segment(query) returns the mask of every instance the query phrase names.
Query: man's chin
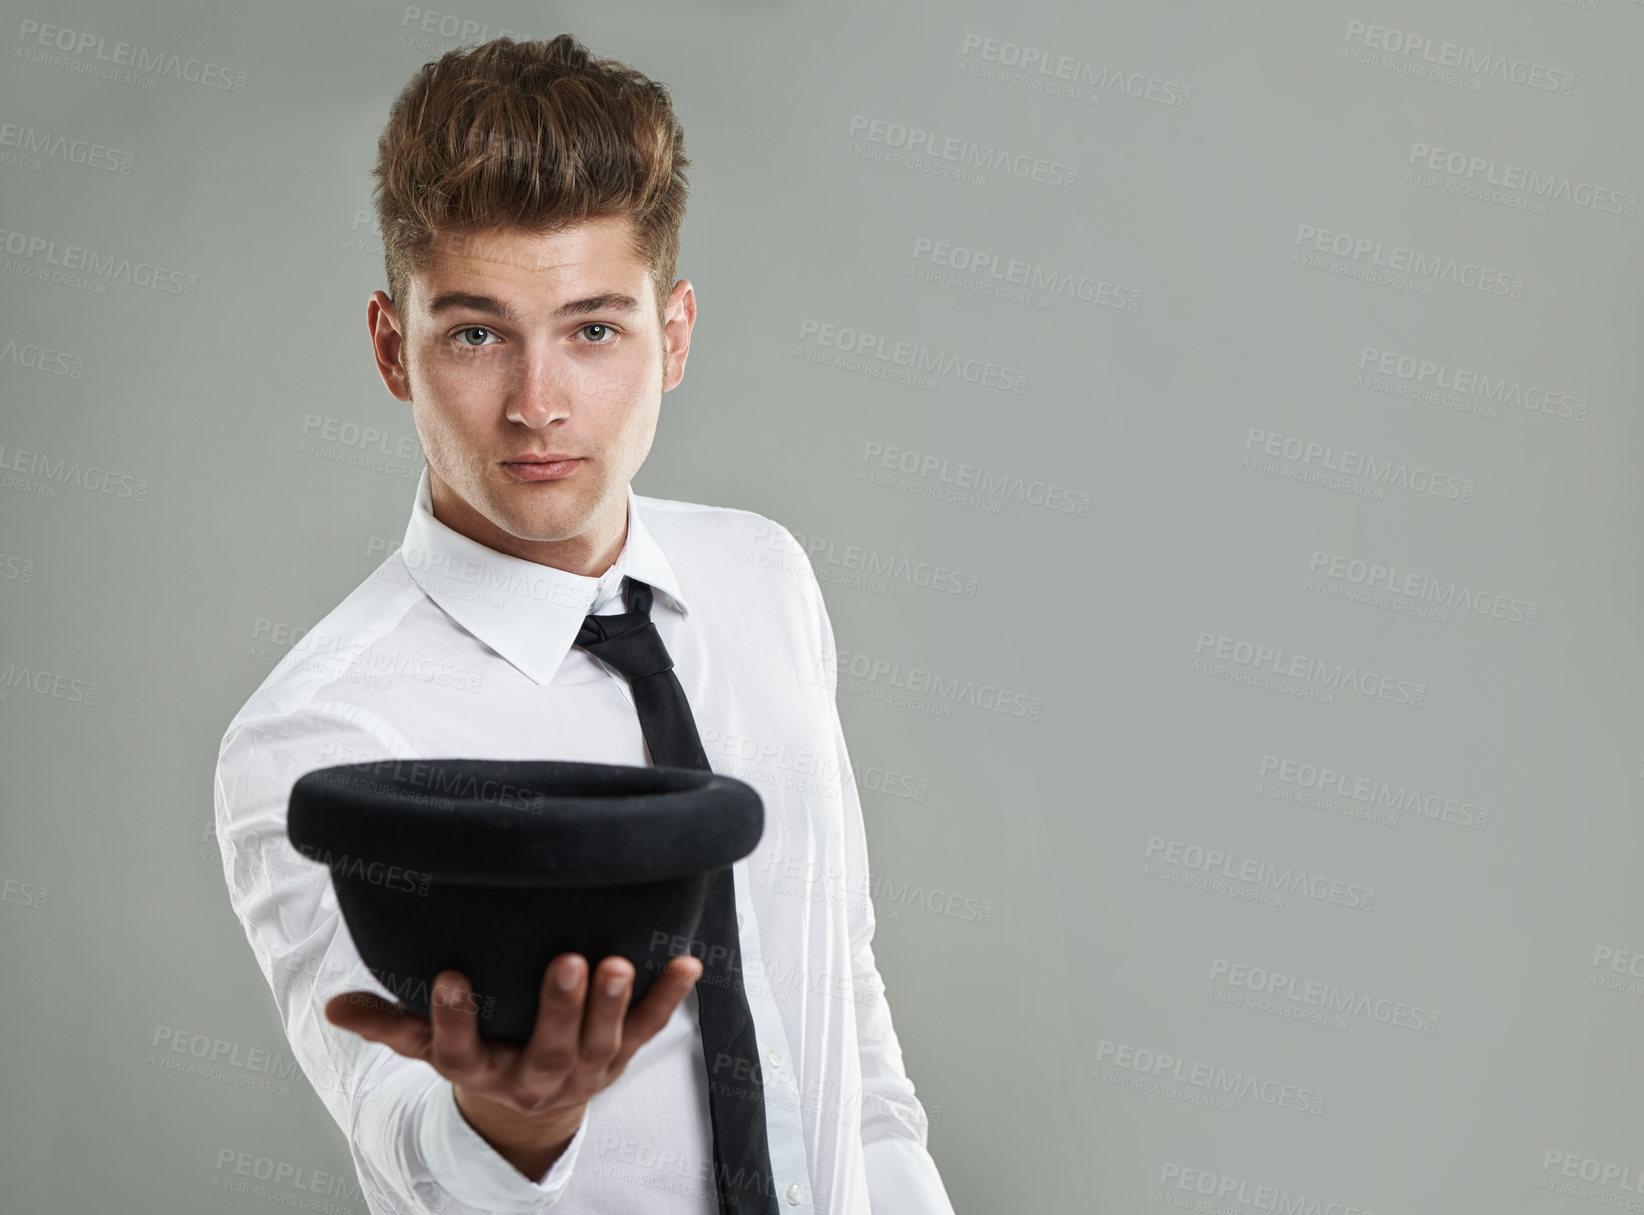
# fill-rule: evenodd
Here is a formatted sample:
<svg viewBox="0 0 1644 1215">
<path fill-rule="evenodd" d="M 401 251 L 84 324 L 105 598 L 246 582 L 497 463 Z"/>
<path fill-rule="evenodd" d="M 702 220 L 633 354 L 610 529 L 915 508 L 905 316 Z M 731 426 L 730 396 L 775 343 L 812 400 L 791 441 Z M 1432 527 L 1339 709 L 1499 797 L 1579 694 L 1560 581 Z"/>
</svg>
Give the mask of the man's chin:
<svg viewBox="0 0 1644 1215">
<path fill-rule="evenodd" d="M 558 542 L 574 537 L 586 529 L 587 521 L 571 511 L 549 511 L 520 509 L 518 503 L 499 503 L 490 515 L 492 524 L 515 539 L 527 542 Z"/>
<path fill-rule="evenodd" d="M 561 520 L 547 520 L 539 518 L 518 519 L 505 516 L 500 520 L 493 521 L 502 531 L 515 540 L 531 543 L 560 542 L 578 534 L 578 530 L 574 525 Z"/>
</svg>

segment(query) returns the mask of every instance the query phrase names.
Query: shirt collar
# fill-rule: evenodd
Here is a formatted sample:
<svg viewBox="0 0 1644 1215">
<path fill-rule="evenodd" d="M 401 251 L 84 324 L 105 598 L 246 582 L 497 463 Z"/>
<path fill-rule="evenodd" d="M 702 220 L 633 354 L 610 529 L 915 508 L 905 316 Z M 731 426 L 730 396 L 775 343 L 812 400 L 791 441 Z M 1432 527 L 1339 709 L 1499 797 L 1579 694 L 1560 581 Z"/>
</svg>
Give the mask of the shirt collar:
<svg viewBox="0 0 1644 1215">
<path fill-rule="evenodd" d="M 623 574 L 644 582 L 659 592 L 653 603 L 667 603 L 687 619 L 690 613 L 671 565 L 641 519 L 631 482 L 626 488 L 627 531 L 624 545 L 611 569 L 601 578 L 585 576 L 505 554 L 457 532 L 433 515 L 429 469 L 425 465 L 419 477 L 412 511 L 399 554 L 413 580 L 447 615 L 540 685 L 551 681 L 571 647 L 586 615 L 618 591 Z"/>
</svg>

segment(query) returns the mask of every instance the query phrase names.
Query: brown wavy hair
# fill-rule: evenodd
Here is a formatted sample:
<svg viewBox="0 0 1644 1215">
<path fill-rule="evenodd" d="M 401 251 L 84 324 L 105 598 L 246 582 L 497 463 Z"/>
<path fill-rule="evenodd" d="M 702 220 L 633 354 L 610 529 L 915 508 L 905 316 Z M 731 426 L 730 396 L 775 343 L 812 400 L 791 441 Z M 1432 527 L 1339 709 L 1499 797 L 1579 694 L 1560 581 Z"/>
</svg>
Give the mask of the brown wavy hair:
<svg viewBox="0 0 1644 1215">
<path fill-rule="evenodd" d="M 634 254 L 650 268 L 660 325 L 675 275 L 688 188 L 683 134 L 667 88 L 614 59 L 595 59 L 574 36 L 563 34 L 547 41 L 501 37 L 473 48 L 459 48 L 423 65 L 396 98 L 378 142 L 374 195 L 391 298 L 403 307 L 412 275 L 430 266 L 436 248 L 459 247 L 465 239 L 495 226 L 513 226 L 543 235 L 598 218 L 626 215 L 632 222 Z"/>
</svg>

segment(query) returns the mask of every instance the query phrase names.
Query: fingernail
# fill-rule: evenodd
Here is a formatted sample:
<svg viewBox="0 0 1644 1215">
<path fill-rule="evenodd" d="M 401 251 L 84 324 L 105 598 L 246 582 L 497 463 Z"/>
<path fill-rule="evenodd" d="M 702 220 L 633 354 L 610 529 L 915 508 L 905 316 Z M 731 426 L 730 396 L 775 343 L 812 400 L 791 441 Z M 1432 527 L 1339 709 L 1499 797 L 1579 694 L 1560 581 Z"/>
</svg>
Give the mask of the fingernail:
<svg viewBox="0 0 1644 1215">
<path fill-rule="evenodd" d="M 607 980 L 606 989 L 608 996 L 615 998 L 621 995 L 627 982 L 626 978 L 619 974 Z"/>
<path fill-rule="evenodd" d="M 561 990 L 569 992 L 575 988 L 579 978 L 577 965 L 573 962 L 561 964 L 556 980 L 556 984 Z"/>
</svg>

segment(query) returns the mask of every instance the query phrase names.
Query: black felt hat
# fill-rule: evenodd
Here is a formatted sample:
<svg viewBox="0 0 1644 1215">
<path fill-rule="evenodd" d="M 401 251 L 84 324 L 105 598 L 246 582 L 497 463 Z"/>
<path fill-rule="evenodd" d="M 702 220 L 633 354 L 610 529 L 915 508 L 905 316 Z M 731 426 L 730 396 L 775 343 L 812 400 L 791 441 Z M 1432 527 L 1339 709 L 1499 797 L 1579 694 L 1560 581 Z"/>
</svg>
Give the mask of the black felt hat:
<svg viewBox="0 0 1644 1215">
<path fill-rule="evenodd" d="M 439 758 L 386 760 L 328 767 L 304 773 L 291 790 L 286 832 L 300 853 L 329 868 L 338 903 L 360 955 L 373 974 L 409 1008 L 427 1017 L 433 978 L 447 967 L 463 971 L 472 986 L 482 1035 L 520 1045 L 530 1039 L 544 970 L 558 953 L 580 952 L 592 967 L 608 955 L 626 956 L 635 966 L 634 1003 L 649 989 L 673 955 L 705 952 L 695 937 L 711 874 L 753 851 L 763 833 L 763 803 L 747 783 L 711 770 L 573 762 Z"/>
</svg>

